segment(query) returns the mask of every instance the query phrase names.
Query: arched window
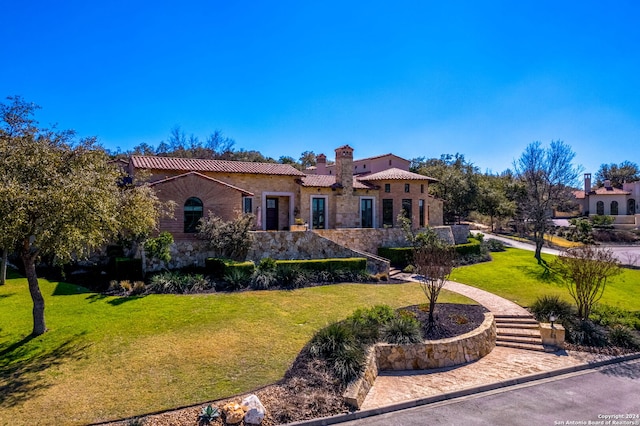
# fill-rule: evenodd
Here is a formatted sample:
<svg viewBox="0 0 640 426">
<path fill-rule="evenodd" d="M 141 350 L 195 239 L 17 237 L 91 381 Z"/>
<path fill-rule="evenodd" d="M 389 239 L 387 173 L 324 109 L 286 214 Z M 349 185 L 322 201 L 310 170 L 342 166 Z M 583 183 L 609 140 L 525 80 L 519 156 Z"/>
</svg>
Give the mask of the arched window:
<svg viewBox="0 0 640 426">
<path fill-rule="evenodd" d="M 596 214 L 599 215 L 604 215 L 604 202 L 602 201 L 598 201 L 596 204 Z"/>
<path fill-rule="evenodd" d="M 199 221 L 203 216 L 203 204 L 200 199 L 195 197 L 191 197 L 185 202 L 184 207 L 184 233 L 193 233 L 197 232 L 197 228 Z"/>
<path fill-rule="evenodd" d="M 616 201 L 612 201 L 610 206 L 611 210 L 611 215 L 618 215 L 618 202 Z"/>
<path fill-rule="evenodd" d="M 627 214 L 630 215 L 634 215 L 636 214 L 635 201 L 634 199 L 629 199 L 627 205 Z"/>
</svg>

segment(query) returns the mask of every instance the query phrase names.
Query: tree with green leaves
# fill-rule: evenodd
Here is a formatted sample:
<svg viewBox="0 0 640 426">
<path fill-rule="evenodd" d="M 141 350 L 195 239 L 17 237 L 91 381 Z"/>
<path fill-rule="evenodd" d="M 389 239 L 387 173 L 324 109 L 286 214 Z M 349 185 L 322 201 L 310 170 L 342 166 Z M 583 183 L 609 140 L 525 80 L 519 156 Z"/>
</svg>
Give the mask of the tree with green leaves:
<svg viewBox="0 0 640 426">
<path fill-rule="evenodd" d="M 612 186 L 616 188 L 622 188 L 624 182 L 632 182 L 640 180 L 640 169 L 637 164 L 627 160 L 618 165 L 614 163 L 608 164 L 602 164 L 595 175 L 596 181 L 596 185 L 600 187 L 604 186 L 604 181 L 609 180 Z"/>
<path fill-rule="evenodd" d="M 572 165 L 575 155 L 570 146 L 561 141 L 552 141 L 549 147 L 543 147 L 541 143 L 536 141 L 529 144 L 514 165 L 515 172 L 526 188 L 526 193 L 519 201 L 519 206 L 532 233 L 536 248 L 534 256 L 539 264 L 544 263 L 541 256 L 541 252 L 544 242 L 544 235 L 550 227 L 550 221 L 554 207 L 572 197 L 571 187 L 577 185 L 577 179 L 581 171 L 580 167 Z"/>
<path fill-rule="evenodd" d="M 556 259 L 553 266 L 565 280 L 568 289 L 577 306 L 579 319 L 587 320 L 596 302 L 601 299 L 606 287 L 607 281 L 622 272 L 618 260 L 610 249 L 602 249 L 589 244 L 567 250 Z"/>
<path fill-rule="evenodd" d="M 514 201 L 509 199 L 507 195 L 507 187 L 510 183 L 507 176 L 485 174 L 478 177 L 478 190 L 476 202 L 476 209 L 478 213 L 489 217 L 490 221 L 491 232 L 493 232 L 495 220 L 500 220 L 509 218 L 515 215 L 516 206 Z"/>
<path fill-rule="evenodd" d="M 8 104 L 0 104 L 0 162 L 3 166 L 0 176 L 0 208 L 3 219 L 0 224 L 3 246 L 15 247 L 23 263 L 33 304 L 33 336 L 41 335 L 47 330 L 44 313 L 45 305 L 36 274 L 36 263 L 42 258 L 50 258 L 60 264 L 84 257 L 93 250 L 117 238 L 123 228 L 130 229 L 132 233 L 141 233 L 143 226 L 155 226 L 154 219 L 157 215 L 148 202 L 134 207 L 130 202 L 141 198 L 136 196 L 128 198 L 123 195 L 139 192 L 135 188 L 125 189 L 118 185 L 122 176 L 121 171 L 109 161 L 107 153 L 91 138 L 76 141 L 74 132 L 39 128 L 33 116 L 38 107 L 18 97 L 10 97 Z M 145 216 L 146 225 L 134 218 L 125 217 L 126 211 Z"/>
<path fill-rule="evenodd" d="M 240 214 L 234 219 L 230 221 L 226 221 L 209 211 L 209 215 L 205 218 L 201 218 L 198 227 L 198 237 L 206 242 L 207 248 L 213 251 L 215 256 L 236 260 L 245 260 L 247 254 L 252 244 L 252 237 L 251 232 L 255 222 L 255 216 L 251 214 Z"/>
<path fill-rule="evenodd" d="M 478 169 L 471 163 L 467 162 L 462 154 L 444 154 L 438 159 L 433 158 L 426 160 L 422 158 L 412 160 L 412 171 L 437 179 L 439 181 L 429 185 L 429 192 L 444 201 L 443 206 L 444 220 L 448 223 L 458 223 L 468 215 L 475 207 L 478 188 Z"/>
</svg>

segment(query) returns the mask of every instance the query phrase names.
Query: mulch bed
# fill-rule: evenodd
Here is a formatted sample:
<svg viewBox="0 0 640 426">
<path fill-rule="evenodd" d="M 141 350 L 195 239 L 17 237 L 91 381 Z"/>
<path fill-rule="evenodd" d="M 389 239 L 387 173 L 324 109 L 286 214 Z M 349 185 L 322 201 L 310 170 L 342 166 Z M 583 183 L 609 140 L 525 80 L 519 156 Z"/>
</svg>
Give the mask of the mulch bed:
<svg viewBox="0 0 640 426">
<path fill-rule="evenodd" d="M 300 353 L 281 382 L 267 386 L 254 392 L 266 408 L 267 413 L 262 425 L 270 426 L 297 421 L 329 416 L 349 412 L 350 408 L 343 401 L 344 386 L 331 373 L 325 361 L 311 356 L 306 346 Z M 435 314 L 438 325 L 424 336 L 430 340 L 452 337 L 466 333 L 478 327 L 484 320 L 485 307 L 475 305 L 445 304 L 437 304 Z M 131 420 L 111 424 L 113 425 L 177 426 L 198 425 L 198 417 L 204 407 L 208 404 L 219 407 L 230 401 L 239 403 L 243 397 L 236 397 L 223 400 L 213 401 L 182 409 L 173 410 L 139 419 L 140 423 L 133 423 Z M 422 323 L 425 333 L 428 317 L 428 305 L 414 305 L 402 309 L 413 312 Z M 209 424 L 216 426 L 225 426 L 223 420 L 219 417 Z"/>
</svg>

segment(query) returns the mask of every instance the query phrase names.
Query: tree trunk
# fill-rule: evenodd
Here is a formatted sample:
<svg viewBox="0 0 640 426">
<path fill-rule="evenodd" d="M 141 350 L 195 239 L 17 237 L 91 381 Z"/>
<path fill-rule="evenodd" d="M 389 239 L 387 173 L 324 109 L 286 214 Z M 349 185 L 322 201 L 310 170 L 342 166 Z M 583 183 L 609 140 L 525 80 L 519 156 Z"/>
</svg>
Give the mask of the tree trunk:
<svg viewBox="0 0 640 426">
<path fill-rule="evenodd" d="M 8 250 L 3 248 L 2 253 L 2 262 L 0 268 L 0 285 L 4 285 L 6 281 L 6 276 L 8 257 Z"/>
<path fill-rule="evenodd" d="M 44 299 L 40 290 L 35 267 L 35 263 L 37 256 L 37 254 L 29 252 L 26 248 L 21 255 L 24 265 L 28 283 L 29 289 L 33 303 L 33 308 L 32 312 L 33 316 L 33 327 L 32 336 L 38 336 L 44 334 L 47 330 L 45 323 L 45 319 L 44 315 L 45 305 Z"/>
</svg>

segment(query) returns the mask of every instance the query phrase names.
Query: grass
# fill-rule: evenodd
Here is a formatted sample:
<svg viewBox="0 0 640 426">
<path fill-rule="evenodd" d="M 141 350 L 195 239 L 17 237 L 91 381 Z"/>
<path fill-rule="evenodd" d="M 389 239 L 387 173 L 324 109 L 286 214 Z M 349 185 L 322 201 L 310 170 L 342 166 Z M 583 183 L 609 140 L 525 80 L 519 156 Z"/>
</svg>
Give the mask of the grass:
<svg viewBox="0 0 640 426">
<path fill-rule="evenodd" d="M 331 322 L 345 318 L 357 308 L 384 303 L 397 307 L 426 302 L 418 284 L 344 284 L 301 289 L 292 291 L 262 291 L 222 294 L 194 295 L 156 295 L 124 298 L 103 296 L 66 283 L 41 280 L 41 288 L 46 300 L 46 319 L 49 332 L 33 339 L 28 336 L 31 331 L 31 301 L 25 279 L 12 273 L 5 286 L 0 286 L 0 424 L 24 425 L 33 423 L 35 416 L 60 424 L 82 424 L 126 417 L 208 401 L 248 391 L 279 380 L 298 353 L 316 331 Z M 440 302 L 471 303 L 468 299 L 455 294 L 443 292 Z"/>
<path fill-rule="evenodd" d="M 545 241 L 546 241 L 561 249 L 565 249 L 569 248 L 580 247 L 584 243 L 571 241 L 559 236 L 545 234 L 544 237 Z"/>
<path fill-rule="evenodd" d="M 493 293 L 515 302 L 522 306 L 530 306 L 536 298 L 544 295 L 555 294 L 568 301 L 573 302 L 563 281 L 547 269 L 537 263 L 533 256 L 533 252 L 511 248 L 506 251 L 492 253 L 493 261 L 484 263 L 456 268 L 451 276 L 451 280 L 474 286 Z M 640 300 L 637 296 L 640 285 L 640 270 L 623 269 L 623 274 L 615 277 L 609 281 L 600 303 L 606 305 L 632 311 L 640 311 Z M 543 254 L 542 258 L 551 263 L 554 256 Z"/>
</svg>

